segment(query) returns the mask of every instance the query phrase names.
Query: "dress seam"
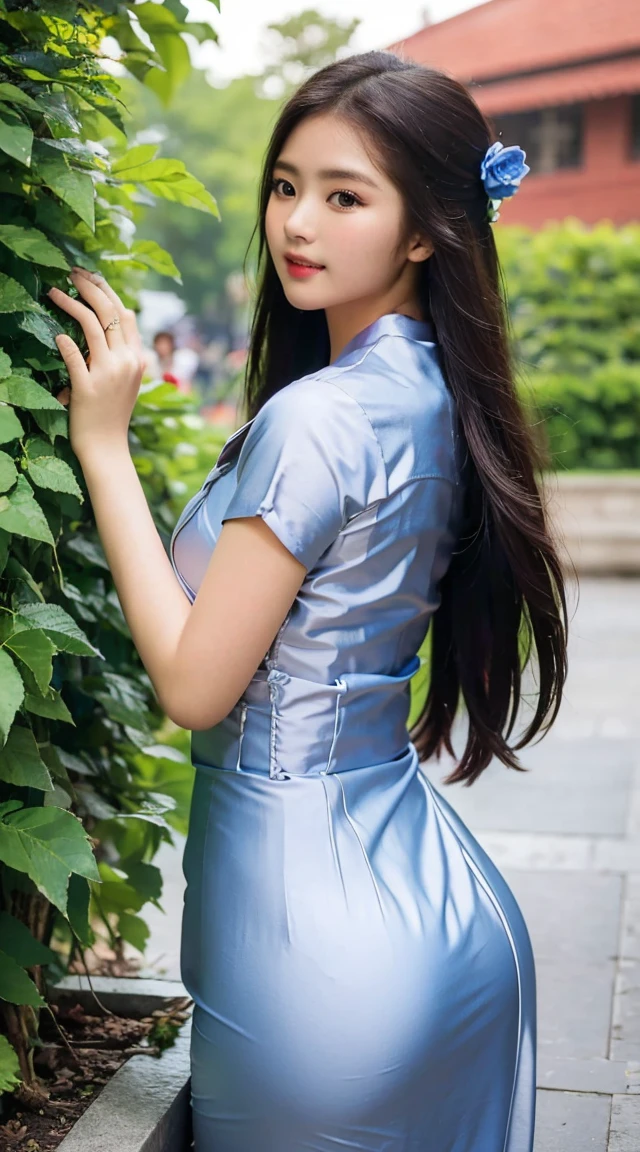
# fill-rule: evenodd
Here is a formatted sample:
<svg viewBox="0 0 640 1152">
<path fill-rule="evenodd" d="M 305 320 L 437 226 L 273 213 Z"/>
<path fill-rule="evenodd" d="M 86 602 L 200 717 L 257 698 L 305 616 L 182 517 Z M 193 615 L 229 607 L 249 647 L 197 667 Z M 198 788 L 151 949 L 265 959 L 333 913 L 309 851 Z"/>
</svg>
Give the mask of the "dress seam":
<svg viewBox="0 0 640 1152">
<path fill-rule="evenodd" d="M 366 850 L 353 820 L 347 809 L 345 793 L 343 784 L 339 774 L 335 773 L 331 777 L 337 780 L 340 787 L 343 809 L 346 817 L 354 833 L 359 844 L 368 870 L 371 878 L 381 912 L 384 914 L 384 907 L 377 883 Z"/>
</svg>

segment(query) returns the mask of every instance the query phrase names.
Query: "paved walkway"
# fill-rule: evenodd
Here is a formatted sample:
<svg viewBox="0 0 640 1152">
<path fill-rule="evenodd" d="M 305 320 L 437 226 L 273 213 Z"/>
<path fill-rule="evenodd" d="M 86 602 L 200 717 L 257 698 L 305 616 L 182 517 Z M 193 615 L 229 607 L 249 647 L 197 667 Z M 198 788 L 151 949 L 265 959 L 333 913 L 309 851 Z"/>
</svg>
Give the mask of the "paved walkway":
<svg viewBox="0 0 640 1152">
<path fill-rule="evenodd" d="M 571 592 L 570 676 L 560 715 L 548 737 L 521 753 L 522 764 L 532 771 L 524 775 L 493 764 L 471 788 L 441 785 L 449 766 L 430 764 L 425 773 L 454 806 L 506 877 L 525 915 L 535 950 L 538 993 L 538 1096 L 535 1152 L 640 1152 L 640 581 L 584 579 L 576 609 L 576 591 Z M 148 955 L 151 973 L 179 978 L 176 921 L 182 910 L 182 877 L 178 850 L 163 850 L 166 916 L 154 913 Z"/>
</svg>

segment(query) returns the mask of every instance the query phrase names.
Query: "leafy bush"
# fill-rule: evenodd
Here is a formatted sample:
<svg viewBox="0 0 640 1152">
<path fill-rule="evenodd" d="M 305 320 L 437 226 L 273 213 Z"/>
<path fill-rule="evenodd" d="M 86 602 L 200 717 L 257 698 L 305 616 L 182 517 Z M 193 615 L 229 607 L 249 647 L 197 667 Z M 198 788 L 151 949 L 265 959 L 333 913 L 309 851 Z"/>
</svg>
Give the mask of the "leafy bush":
<svg viewBox="0 0 640 1152">
<path fill-rule="evenodd" d="M 542 422 L 537 425 L 553 466 L 560 469 L 640 469 L 640 362 L 634 365 L 615 361 L 595 369 L 583 377 L 560 373 L 542 373 L 536 377 L 532 399 L 532 418 Z"/>
<path fill-rule="evenodd" d="M 639 421 L 640 409 L 640 225 L 630 224 L 617 229 L 606 220 L 591 228 L 572 218 L 534 231 L 517 226 L 497 227 L 496 235 L 507 282 L 507 292 L 523 395 L 548 450 L 550 465 L 561 468 L 640 468 Z"/>
<path fill-rule="evenodd" d="M 165 722 L 150 681 L 133 646 L 85 496 L 83 476 L 68 439 L 68 412 L 54 395 L 68 380 L 53 337 L 59 332 L 82 335 L 66 314 L 55 312 L 44 292 L 54 284 L 73 294 L 65 274 L 73 264 L 104 271 L 129 306 L 148 268 L 180 280 L 172 258 L 152 241 L 135 241 L 135 225 L 145 207 L 159 197 L 218 215 L 214 197 L 175 160 L 158 158 L 156 145 L 126 141 L 118 80 L 106 71 L 100 54 L 104 36 L 116 37 L 128 70 L 167 100 L 189 69 L 183 5 L 177 0 L 165 4 L 36 0 L 0 4 L 0 186 L 4 211 L 0 231 L 0 589 L 0 1015 L 0 1091 L 13 1089 L 19 1080 L 38 1094 L 32 1056 L 38 1044 L 38 1012 L 46 1004 L 43 965 L 55 976 L 102 932 L 117 953 L 125 940 L 141 950 L 148 932 L 140 913 L 145 904 L 161 900 L 161 876 L 151 861 L 161 842 L 183 823 L 191 766 L 170 743 L 160 744 L 157 734 Z M 130 449 L 165 547 L 191 480 L 199 435 L 210 447 L 211 439 L 189 401 L 168 384 L 149 382 L 142 387 L 130 429 Z M 209 26 L 189 23 L 188 30 L 200 39 L 214 36 Z"/>
</svg>

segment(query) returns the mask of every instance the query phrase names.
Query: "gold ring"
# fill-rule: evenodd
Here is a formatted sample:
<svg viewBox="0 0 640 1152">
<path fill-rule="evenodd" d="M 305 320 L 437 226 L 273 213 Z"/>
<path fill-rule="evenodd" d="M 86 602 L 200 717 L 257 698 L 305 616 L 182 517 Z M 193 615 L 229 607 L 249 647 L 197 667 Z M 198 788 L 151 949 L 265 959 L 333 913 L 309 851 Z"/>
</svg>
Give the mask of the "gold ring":
<svg viewBox="0 0 640 1152">
<path fill-rule="evenodd" d="M 111 321 L 104 329 L 105 332 L 112 328 L 117 327 L 120 323 L 120 318 L 116 315 Z"/>
</svg>

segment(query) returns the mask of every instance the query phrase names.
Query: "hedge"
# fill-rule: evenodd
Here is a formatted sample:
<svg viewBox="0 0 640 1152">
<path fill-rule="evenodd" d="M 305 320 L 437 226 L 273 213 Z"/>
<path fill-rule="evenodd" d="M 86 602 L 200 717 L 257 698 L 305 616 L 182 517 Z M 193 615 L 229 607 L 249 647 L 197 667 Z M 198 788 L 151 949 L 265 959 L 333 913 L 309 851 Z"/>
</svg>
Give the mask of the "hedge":
<svg viewBox="0 0 640 1152">
<path fill-rule="evenodd" d="M 561 469 L 588 468 L 607 469 L 640 467 L 638 442 L 640 398 L 640 225 L 630 224 L 617 228 L 607 219 L 591 227 L 572 217 L 534 231 L 516 225 L 496 227 L 496 237 L 506 277 L 507 294 L 522 393 L 549 451 L 549 465 Z"/>
</svg>

